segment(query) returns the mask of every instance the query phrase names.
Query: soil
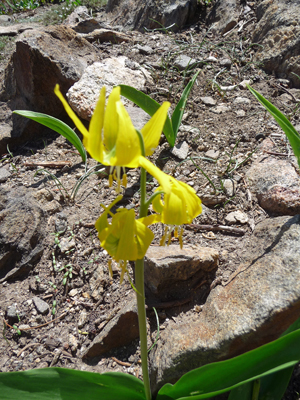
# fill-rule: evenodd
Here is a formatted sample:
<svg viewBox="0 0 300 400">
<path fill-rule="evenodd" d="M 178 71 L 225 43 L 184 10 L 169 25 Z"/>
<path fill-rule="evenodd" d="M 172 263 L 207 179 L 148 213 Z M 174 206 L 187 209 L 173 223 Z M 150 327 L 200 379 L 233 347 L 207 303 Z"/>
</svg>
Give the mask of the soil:
<svg viewBox="0 0 300 400">
<path fill-rule="evenodd" d="M 283 134 L 274 122 L 246 89 L 221 90 L 220 86 L 236 85 L 246 79 L 252 79 L 253 87 L 275 104 L 283 112 L 290 115 L 293 125 L 299 123 L 298 105 L 288 93 L 290 89 L 286 83 L 264 72 L 253 59 L 257 48 L 250 40 L 255 21 L 238 33 L 237 29 L 225 36 L 214 34 L 205 26 L 205 20 L 201 19 L 198 23 L 178 33 L 155 31 L 134 34 L 139 43 L 155 49 L 154 54 L 144 55 L 133 51 L 132 44 L 94 43 L 103 58 L 124 55 L 148 68 L 155 83 L 145 89 L 157 102 L 171 101 L 173 110 L 186 84 L 197 69 L 181 72 L 173 66 L 175 58 L 181 53 L 196 59 L 214 57 L 218 60 L 231 59 L 231 67 L 221 67 L 219 62 L 208 62 L 201 67 L 196 83 L 188 99 L 182 124 L 189 127 L 179 131 L 176 144 L 186 141 L 190 147 L 188 157 L 182 161 L 173 155 L 164 136 L 151 159 L 164 171 L 193 186 L 206 205 L 204 213 L 194 220 L 195 225 L 226 225 L 224 218 L 231 211 L 240 210 L 248 216 L 248 224 L 233 225 L 241 231 L 232 232 L 186 227 L 183 237 L 184 245 L 208 246 L 219 250 L 220 260 L 217 272 L 206 285 L 201 286 L 202 295 L 186 305 L 160 310 L 160 329 L 164 328 L 171 317 L 181 321 L 200 311 L 211 287 L 227 280 L 238 267 L 247 241 L 256 224 L 269 216 L 259 205 L 249 190 L 244 174 L 257 156 L 256 150 L 264 138 L 269 137 L 273 140 L 276 152 L 288 154 L 289 150 Z M 81 186 L 73 202 L 69 196 L 85 169 L 78 152 L 63 138 L 46 130 L 40 139 L 10 149 L 11 153 L 2 155 L 0 167 L 8 164 L 11 175 L 4 187 L 13 188 L 24 187 L 31 191 L 33 197 L 40 199 L 48 214 L 44 240 L 44 251 L 41 259 L 28 276 L 1 283 L 0 306 L 4 329 L 0 347 L 0 368 L 2 372 L 54 366 L 80 369 L 97 372 L 122 371 L 141 377 L 138 339 L 128 346 L 116 349 L 98 359 L 84 360 L 80 356 L 113 315 L 124 306 L 132 291 L 128 276 L 119 285 L 120 275 L 118 268 L 114 268 L 113 279 L 109 275 L 107 264 L 109 257 L 100 247 L 94 223 L 103 210 L 100 204 L 109 205 L 116 195 L 114 188 L 109 188 L 106 170 L 92 175 Z M 128 170 L 128 187 L 123 190 L 124 197 L 120 205 L 138 210 L 139 202 L 139 173 L 135 170 Z M 220 114 L 213 113 L 200 99 L 208 95 L 229 109 Z M 33 296 L 38 296 L 49 304 L 49 314 L 44 316 L 38 314 L 32 301 Z M 299 381 L 295 373 L 285 399 L 298 399 Z M 67 226 L 65 233 L 59 234 L 55 225 L 58 211 L 66 216 Z M 9 45 L 1 50 L 0 68 L 3 73 L 8 53 L 13 51 L 13 40 L 9 39 Z M 233 179 L 237 182 L 235 195 L 228 196 L 222 183 L 223 179 Z M 20 321 L 8 321 L 7 306 L 16 305 Z M 150 324 L 149 341 L 153 342 L 156 336 L 156 327 L 153 314 L 149 313 Z M 62 186 L 58 186 L 48 173 L 38 172 L 40 162 L 50 163 L 45 169 L 58 178 Z M 76 241 L 70 252 L 61 252 L 63 239 Z M 163 230 L 163 226 L 156 226 L 154 245 L 158 245 Z M 158 184 L 149 177 L 147 189 L 151 193 Z M 233 103 L 237 96 L 250 99 L 250 103 Z M 210 149 L 218 152 L 216 161 L 206 154 Z M 17 330 L 10 327 L 13 323 L 24 328 L 19 335 Z M 96 165 L 94 159 L 88 159 L 88 169 Z M 66 163 L 59 168 L 51 168 L 55 162 Z M 129 277 L 133 273 L 129 265 Z M 80 317 L 83 322 L 78 327 Z"/>
</svg>

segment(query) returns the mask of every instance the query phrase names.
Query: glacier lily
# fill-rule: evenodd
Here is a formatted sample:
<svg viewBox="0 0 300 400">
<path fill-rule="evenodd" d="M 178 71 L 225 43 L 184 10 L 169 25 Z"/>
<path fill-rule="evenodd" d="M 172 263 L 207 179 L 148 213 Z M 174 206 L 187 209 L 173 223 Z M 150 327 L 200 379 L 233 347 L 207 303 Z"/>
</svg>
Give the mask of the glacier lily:
<svg viewBox="0 0 300 400">
<path fill-rule="evenodd" d="M 67 113 L 83 136 L 83 143 L 86 149 L 92 157 L 104 165 L 111 166 L 109 181 L 111 187 L 114 175 L 118 183 L 117 192 L 120 191 L 121 177 L 121 167 L 123 170 L 123 184 L 126 188 L 127 178 L 124 167 L 135 168 L 140 166 L 140 160 L 143 155 L 141 151 L 141 147 L 135 127 L 133 125 L 129 115 L 121 101 L 120 96 L 120 87 L 114 87 L 108 98 L 107 104 L 105 107 L 106 95 L 106 87 L 101 88 L 100 95 L 90 122 L 89 129 L 86 128 L 71 108 L 61 93 L 58 85 L 56 85 L 54 91 L 62 103 Z M 160 137 L 167 115 L 167 111 L 171 103 L 165 102 L 146 124 L 141 130 L 145 148 L 145 156 L 149 156 L 153 153 L 159 142 Z M 115 167 L 116 174 L 112 174 Z"/>
</svg>

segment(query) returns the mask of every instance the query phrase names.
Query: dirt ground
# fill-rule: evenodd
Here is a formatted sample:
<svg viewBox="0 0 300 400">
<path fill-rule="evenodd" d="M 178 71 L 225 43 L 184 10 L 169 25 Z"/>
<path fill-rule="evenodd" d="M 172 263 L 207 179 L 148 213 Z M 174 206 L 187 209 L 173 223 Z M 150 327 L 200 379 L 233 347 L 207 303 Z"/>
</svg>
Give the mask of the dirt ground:
<svg viewBox="0 0 300 400">
<path fill-rule="evenodd" d="M 189 154 L 183 161 L 173 155 L 167 142 L 163 136 L 159 147 L 151 158 L 164 171 L 193 186 L 206 206 L 203 214 L 196 218 L 192 229 L 186 227 L 183 238 L 184 245 L 194 244 L 216 248 L 220 254 L 219 268 L 211 281 L 201 287 L 203 296 L 187 305 L 160 310 L 160 328 L 164 328 L 172 316 L 183 321 L 199 310 L 212 287 L 228 278 L 238 267 L 245 244 L 257 223 L 269 217 L 250 192 L 244 173 L 257 156 L 255 151 L 264 138 L 271 136 L 278 153 L 288 154 L 287 144 L 280 130 L 248 91 L 238 87 L 233 90 L 223 90 L 219 87 L 237 85 L 245 79 L 251 79 L 254 87 L 290 117 L 294 126 L 299 123 L 298 103 L 288 93 L 290 89 L 287 84 L 262 71 L 254 58 L 257 46 L 250 41 L 254 22 L 243 29 L 239 34 L 236 30 L 224 37 L 212 33 L 202 21 L 179 33 L 155 31 L 136 34 L 140 44 L 156 49 L 152 54 L 133 53 L 131 44 L 94 43 L 103 58 L 124 55 L 148 68 L 155 82 L 145 89 L 159 102 L 171 101 L 173 110 L 190 78 L 197 70 L 179 72 L 173 65 L 176 57 L 181 53 L 197 59 L 215 57 L 217 61 L 209 61 L 202 66 L 195 85 L 188 100 L 183 120 L 183 126 L 175 144 L 185 141 L 189 146 Z M 75 149 L 62 137 L 45 130 L 45 134 L 38 140 L 10 149 L 11 154 L 2 154 L 0 161 L 0 167 L 8 164 L 12 175 L 3 186 L 11 188 L 25 187 L 33 192 L 33 196 L 47 209 L 47 227 L 45 232 L 43 256 L 28 276 L 1 284 L 0 309 L 3 320 L 3 335 L 0 341 L 0 371 L 15 371 L 53 366 L 81 369 L 98 372 L 111 371 L 123 371 L 141 377 L 138 340 L 123 348 L 114 350 L 100 359 L 82 360 L 81 356 L 93 339 L 124 304 L 132 292 L 128 276 L 120 286 L 118 268 L 114 269 L 113 280 L 109 275 L 107 266 L 108 254 L 100 248 L 94 223 L 101 213 L 100 202 L 107 206 L 115 197 L 115 190 L 109 187 L 106 171 L 92 175 L 82 183 L 74 200 L 68 197 L 84 172 L 84 166 Z M 139 172 L 129 169 L 127 186 L 121 206 L 138 210 L 139 202 Z M 239 209 L 248 216 L 248 224 L 234 226 L 237 232 L 201 230 L 198 225 L 226 225 L 225 218 L 228 213 Z M 10 322 L 23 329 L 20 335 L 8 326 L 7 307 L 15 304 L 20 320 Z M 33 296 L 38 296 L 50 305 L 49 315 L 42 316 L 38 314 L 32 301 Z M 229 109 L 217 115 L 200 98 L 209 96 Z M 285 399 L 298 399 L 299 381 L 295 373 Z M 222 182 L 228 178 L 237 181 L 236 193 L 232 196 L 227 195 Z M 1 66 L 2 76 L 8 53 L 13 50 L 13 40 L 7 39 L 8 45 L 1 50 Z M 48 173 L 37 173 L 39 162 L 50 163 L 45 169 L 57 177 L 63 186 L 59 187 Z M 66 231 L 59 235 L 56 224 L 58 211 L 65 215 Z M 163 226 L 156 226 L 154 244 L 158 244 L 163 230 Z M 69 252 L 61 252 L 63 240 L 67 243 L 74 241 Z M 149 177 L 147 189 L 151 193 L 158 184 Z M 250 103 L 233 103 L 237 96 L 250 99 Z M 151 322 L 151 341 L 156 337 L 156 325 Z M 210 149 L 218 152 L 216 160 L 206 154 Z M 221 59 L 230 59 L 230 66 L 220 66 Z M 97 164 L 94 160 L 88 159 L 88 169 Z M 52 168 L 54 162 L 66 163 L 59 168 Z M 150 322 L 155 317 L 149 312 Z"/>
</svg>

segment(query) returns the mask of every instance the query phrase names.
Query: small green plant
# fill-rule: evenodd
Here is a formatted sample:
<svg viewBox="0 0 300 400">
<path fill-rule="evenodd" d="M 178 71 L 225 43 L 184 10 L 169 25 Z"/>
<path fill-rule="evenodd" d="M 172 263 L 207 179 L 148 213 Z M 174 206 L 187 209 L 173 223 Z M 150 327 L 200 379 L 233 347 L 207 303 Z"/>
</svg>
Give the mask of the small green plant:
<svg viewBox="0 0 300 400">
<path fill-rule="evenodd" d="M 65 272 L 63 276 L 63 279 L 62 284 L 65 285 L 66 285 L 68 279 L 71 280 L 73 276 L 73 267 L 71 263 L 68 264 L 62 267 L 58 270 L 59 272 L 65 270 Z"/>
<path fill-rule="evenodd" d="M 248 85 L 247 86 L 250 91 L 256 98 L 266 109 L 275 119 L 276 121 L 285 133 L 288 139 L 293 151 L 296 157 L 300 169 L 300 135 L 290 122 L 287 117 L 276 108 L 272 103 L 267 100 L 258 92 Z"/>
</svg>

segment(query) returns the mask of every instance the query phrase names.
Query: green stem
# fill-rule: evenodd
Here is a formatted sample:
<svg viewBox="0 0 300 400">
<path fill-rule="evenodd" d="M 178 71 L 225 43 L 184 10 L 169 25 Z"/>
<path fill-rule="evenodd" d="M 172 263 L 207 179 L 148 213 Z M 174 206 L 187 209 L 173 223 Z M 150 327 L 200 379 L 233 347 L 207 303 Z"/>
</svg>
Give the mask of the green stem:
<svg viewBox="0 0 300 400">
<path fill-rule="evenodd" d="M 148 363 L 147 338 L 146 312 L 145 305 L 144 280 L 144 259 L 140 259 L 135 261 L 135 281 L 137 301 L 138 315 L 139 329 L 140 341 L 141 355 L 142 367 L 143 379 L 145 390 L 146 400 L 151 400 L 152 396 L 151 395 L 150 382 L 149 378 Z"/>
<path fill-rule="evenodd" d="M 147 334 L 147 327 L 145 303 L 144 276 L 144 258 L 136 260 L 135 265 L 135 281 L 137 301 L 138 316 L 139 330 L 141 354 L 142 369 L 144 386 L 145 390 L 146 400 L 151 400 L 152 397 L 151 393 L 148 366 Z M 148 204 L 146 200 L 146 177 L 147 171 L 143 168 L 141 168 L 140 183 L 140 191 L 141 195 L 140 200 L 140 207 L 139 218 L 147 216 L 148 210 Z M 142 156 L 146 157 L 145 156 L 145 149 L 143 137 L 140 131 L 137 130 L 137 132 L 140 142 Z"/>
</svg>

